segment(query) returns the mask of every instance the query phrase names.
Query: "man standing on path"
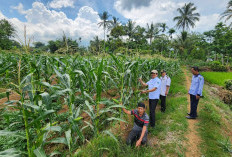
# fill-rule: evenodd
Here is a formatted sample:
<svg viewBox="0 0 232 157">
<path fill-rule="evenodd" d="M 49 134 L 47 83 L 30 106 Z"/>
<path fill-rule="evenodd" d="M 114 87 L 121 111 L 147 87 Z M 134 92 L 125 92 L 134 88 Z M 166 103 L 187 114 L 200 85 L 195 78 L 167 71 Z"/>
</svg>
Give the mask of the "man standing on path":
<svg viewBox="0 0 232 157">
<path fill-rule="evenodd" d="M 199 74 L 199 68 L 197 67 L 192 67 L 191 70 L 193 75 L 192 77 L 191 86 L 188 93 L 190 94 L 190 99 L 191 107 L 190 114 L 189 112 L 187 117 L 186 115 L 186 118 L 191 119 L 196 119 L 197 115 L 197 108 L 199 100 L 202 95 L 203 87 L 204 83 L 204 79 L 202 75 Z"/>
<path fill-rule="evenodd" d="M 143 79 L 139 79 L 139 82 L 144 86 L 148 86 L 148 90 L 145 90 L 140 93 L 149 93 L 149 102 L 150 118 L 150 125 L 153 129 L 155 126 L 155 111 L 160 95 L 160 90 L 161 92 L 160 88 L 161 82 L 159 78 L 158 77 L 158 71 L 156 70 L 152 70 L 151 73 L 151 80 L 146 83 L 141 80 Z"/>
<path fill-rule="evenodd" d="M 161 92 L 160 96 L 161 104 L 161 112 L 165 112 L 166 108 L 166 97 L 168 94 L 171 82 L 170 76 L 169 78 L 166 74 L 166 71 L 165 70 L 161 70 L 161 78 L 160 76 L 161 82 Z"/>
</svg>

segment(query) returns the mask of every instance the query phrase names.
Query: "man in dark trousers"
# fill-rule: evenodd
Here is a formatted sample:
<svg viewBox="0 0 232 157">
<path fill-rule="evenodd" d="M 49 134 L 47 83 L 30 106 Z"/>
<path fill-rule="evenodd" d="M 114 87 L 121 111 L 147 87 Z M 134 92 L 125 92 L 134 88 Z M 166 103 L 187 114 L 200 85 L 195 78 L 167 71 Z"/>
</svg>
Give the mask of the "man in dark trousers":
<svg viewBox="0 0 232 157">
<path fill-rule="evenodd" d="M 161 92 L 160 88 L 161 82 L 159 78 L 158 77 L 158 71 L 156 70 L 152 70 L 151 73 L 151 79 L 146 83 L 141 80 L 143 79 L 139 79 L 139 82 L 144 86 L 148 86 L 148 90 L 145 90 L 140 93 L 149 93 L 149 102 L 150 118 L 150 125 L 153 129 L 155 126 L 155 110 L 160 97 L 160 92 Z"/>
<path fill-rule="evenodd" d="M 140 102 L 138 105 L 137 109 L 132 109 L 134 110 L 129 111 L 124 108 L 123 109 L 124 112 L 129 115 L 134 115 L 134 126 L 129 135 L 127 139 L 127 144 L 130 145 L 132 145 L 136 140 L 136 147 L 139 147 L 142 143 L 142 145 L 146 144 L 147 140 L 147 127 L 149 123 L 149 118 L 145 111 L 145 104 Z"/>
<path fill-rule="evenodd" d="M 186 113 L 189 115 L 185 117 L 188 119 L 196 119 L 197 115 L 197 109 L 199 100 L 202 95 L 203 87 L 204 83 L 204 79 L 203 76 L 199 74 L 199 68 L 197 67 L 192 67 L 191 70 L 193 75 L 192 77 L 191 86 L 188 93 L 190 94 L 190 96 L 191 108 L 190 113 Z"/>
<path fill-rule="evenodd" d="M 165 112 L 166 108 L 166 98 L 168 94 L 170 88 L 171 82 L 170 76 L 169 78 L 166 74 L 166 71 L 165 70 L 161 70 L 161 78 L 160 76 L 161 84 L 161 92 L 160 96 L 161 104 L 161 112 Z"/>
</svg>

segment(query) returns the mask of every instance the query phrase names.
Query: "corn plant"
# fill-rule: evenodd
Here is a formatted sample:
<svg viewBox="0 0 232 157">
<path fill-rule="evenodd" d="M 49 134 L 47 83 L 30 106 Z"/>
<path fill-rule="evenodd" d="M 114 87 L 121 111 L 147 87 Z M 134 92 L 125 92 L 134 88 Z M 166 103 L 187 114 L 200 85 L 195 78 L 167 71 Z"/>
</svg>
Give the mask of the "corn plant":
<svg viewBox="0 0 232 157">
<path fill-rule="evenodd" d="M 121 110 L 122 106 L 117 103 L 131 104 L 136 103 L 146 98 L 141 96 L 139 90 L 142 88 L 138 82 L 138 78 L 143 77 L 144 80 L 149 80 L 151 70 L 156 69 L 159 71 L 164 68 L 170 77 L 179 72 L 180 66 L 178 62 L 174 61 L 165 61 L 155 58 L 150 58 L 146 59 L 140 58 L 128 58 L 122 55 L 113 55 L 100 59 L 94 57 L 64 56 L 51 56 L 23 54 L 12 54 L 0 53 L 0 73 L 1 85 L 6 84 L 12 91 L 16 91 L 20 96 L 20 100 L 9 100 L 9 96 L 10 92 L 8 92 L 8 102 L 5 103 L 9 107 L 13 107 L 18 110 L 16 117 L 18 117 L 18 121 L 25 136 L 20 138 L 25 139 L 27 146 L 26 150 L 19 152 L 13 149 L 8 150 L 0 153 L 25 154 L 28 156 L 66 155 L 73 156 L 75 151 L 80 148 L 86 142 L 85 131 L 89 127 L 91 130 L 94 138 L 103 133 L 107 134 L 117 140 L 110 131 L 112 121 L 123 121 L 121 117 Z M 55 144 L 63 144 L 67 146 L 64 152 L 55 151 L 50 154 L 47 153 L 45 148 L 52 143 Z M 101 96 L 107 94 L 107 90 L 115 89 L 119 94 L 119 101 L 112 102 L 112 98 Z M 61 124 L 57 119 L 59 112 L 65 105 L 68 106 L 67 117 Z M 12 135 L 19 137 L 19 135 L 12 130 L 4 130 L 0 132 L 0 136 L 7 136 L 7 132 Z M 10 126 L 14 125 L 9 123 L 10 114 L 2 114 Z M 84 113 L 88 115 L 87 119 L 81 118 Z M 64 124 L 68 127 L 63 128 Z"/>
</svg>

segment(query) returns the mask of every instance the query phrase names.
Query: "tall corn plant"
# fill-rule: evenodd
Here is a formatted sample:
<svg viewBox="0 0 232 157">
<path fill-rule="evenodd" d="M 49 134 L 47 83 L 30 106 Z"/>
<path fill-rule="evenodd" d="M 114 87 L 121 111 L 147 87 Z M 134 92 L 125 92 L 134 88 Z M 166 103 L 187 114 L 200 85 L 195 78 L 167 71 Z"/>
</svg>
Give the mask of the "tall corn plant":
<svg viewBox="0 0 232 157">
<path fill-rule="evenodd" d="M 20 38 L 18 34 L 16 34 L 16 38 L 17 38 L 19 42 L 22 46 L 26 53 L 29 53 L 30 47 L 31 42 L 32 44 L 33 38 L 34 37 L 28 37 L 27 33 L 26 29 L 27 31 L 26 26 L 25 24 L 24 27 L 24 37 L 23 35 L 24 39 Z"/>
<path fill-rule="evenodd" d="M 34 133 L 30 131 L 30 128 L 36 128 L 36 133 L 38 137 L 41 132 L 41 120 L 45 120 L 47 116 L 55 112 L 54 110 L 47 110 L 47 109 L 43 107 L 43 103 L 46 105 L 50 104 L 48 103 L 49 99 L 44 97 L 48 95 L 42 94 L 41 93 L 41 97 L 42 97 L 40 102 L 34 103 L 35 97 L 37 96 L 35 90 L 34 86 L 35 82 L 33 80 L 33 76 L 32 78 L 33 73 L 31 73 L 26 76 L 21 80 L 21 75 L 20 77 L 21 71 L 21 58 L 18 63 L 18 85 L 11 83 L 11 84 L 16 90 L 16 91 L 20 96 L 20 100 L 10 101 L 6 103 L 9 104 L 13 104 L 8 106 L 13 107 L 20 110 L 21 111 L 24 123 L 27 143 L 27 153 L 29 157 L 33 156 L 33 151 L 38 145 L 38 139 L 34 139 L 32 135 Z M 42 101 L 42 99 L 48 100 L 46 102 Z M 36 100 L 39 101 L 39 99 Z M 34 104 L 39 104 L 37 105 Z"/>
</svg>

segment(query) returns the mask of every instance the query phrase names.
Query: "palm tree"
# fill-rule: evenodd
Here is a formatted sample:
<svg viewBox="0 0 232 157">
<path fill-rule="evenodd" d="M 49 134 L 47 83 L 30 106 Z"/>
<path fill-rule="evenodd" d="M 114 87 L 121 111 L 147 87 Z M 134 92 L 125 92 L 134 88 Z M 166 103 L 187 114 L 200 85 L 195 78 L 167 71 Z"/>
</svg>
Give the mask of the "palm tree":
<svg viewBox="0 0 232 157">
<path fill-rule="evenodd" d="M 225 20 L 225 22 L 229 20 L 232 16 L 232 0 L 230 0 L 227 5 L 227 9 L 221 14 L 221 19 L 223 18 L 227 18 Z M 230 25 L 231 27 L 232 23 L 232 21 Z"/>
<path fill-rule="evenodd" d="M 110 20 L 111 27 L 110 25 L 110 29 L 112 29 L 119 25 L 120 23 L 119 22 L 119 18 L 117 18 L 114 16 L 113 15 L 111 22 Z"/>
<path fill-rule="evenodd" d="M 90 48 L 94 51 L 99 55 L 101 41 L 99 40 L 98 36 L 96 36 L 92 39 L 94 40 L 90 40 Z"/>
<path fill-rule="evenodd" d="M 103 21 L 98 23 L 99 27 L 103 27 L 104 31 L 104 53 L 105 51 L 105 34 L 106 28 L 107 30 L 110 26 L 111 22 L 108 20 L 110 16 L 108 13 L 109 12 L 104 11 L 101 15 L 100 13 L 99 15 L 101 19 Z"/>
<path fill-rule="evenodd" d="M 172 34 L 176 33 L 175 32 L 175 29 L 171 28 L 170 30 L 169 28 L 168 34 L 169 32 L 169 36 L 172 40 Z"/>
<path fill-rule="evenodd" d="M 188 37 L 189 36 L 187 32 L 185 30 L 184 32 L 180 32 L 182 33 L 178 36 L 177 37 L 174 41 L 173 45 L 179 52 L 181 59 L 184 57 L 185 53 L 189 53 L 188 52 L 187 50 L 191 48 L 193 46 L 193 42 L 195 42 Z"/>
<path fill-rule="evenodd" d="M 158 26 L 162 29 L 160 30 L 164 33 L 167 28 L 168 30 L 168 27 L 166 23 L 158 23 Z"/>
<path fill-rule="evenodd" d="M 149 25 L 147 22 L 147 29 L 146 34 L 150 41 L 150 46 L 152 43 L 152 39 L 159 33 L 158 26 L 159 25 L 155 25 L 152 23 Z"/>
<path fill-rule="evenodd" d="M 189 26 L 194 27 L 195 27 L 195 22 L 198 21 L 199 21 L 200 14 L 198 13 L 193 13 L 195 12 L 197 8 L 194 5 L 194 3 L 190 3 L 186 4 L 185 2 L 185 4 L 182 8 L 178 8 L 177 11 L 179 12 L 180 16 L 177 16 L 172 20 L 177 21 L 176 27 L 179 29 L 182 28 L 182 32 L 184 32 L 186 28 L 188 29 L 191 27 Z"/>
<path fill-rule="evenodd" d="M 127 36 L 128 34 L 129 40 L 130 41 L 131 40 L 134 34 L 135 30 L 135 22 L 131 21 L 133 20 L 128 20 L 128 21 L 125 28 L 126 32 Z"/>
</svg>

